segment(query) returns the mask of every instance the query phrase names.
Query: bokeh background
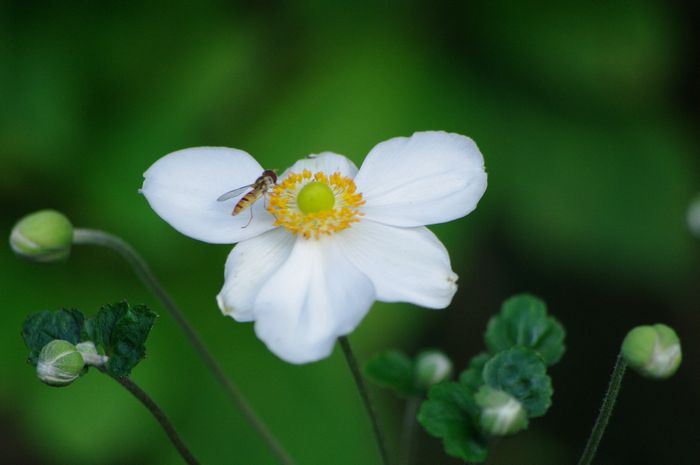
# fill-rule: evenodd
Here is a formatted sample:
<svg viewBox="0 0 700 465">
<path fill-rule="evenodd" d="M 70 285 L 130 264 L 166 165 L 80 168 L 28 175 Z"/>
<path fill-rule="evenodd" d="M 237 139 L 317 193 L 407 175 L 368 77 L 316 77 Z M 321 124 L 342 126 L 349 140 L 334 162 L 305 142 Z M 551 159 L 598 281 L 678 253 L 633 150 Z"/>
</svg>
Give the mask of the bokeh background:
<svg viewBox="0 0 700 465">
<path fill-rule="evenodd" d="M 604 2 L 452 2 L 359 0 L 354 2 L 125 2 L 118 7 L 101 2 L 0 2 L 0 229 L 7 238 L 13 222 L 29 211 L 50 207 L 66 212 L 76 225 L 106 229 L 124 237 L 142 252 L 252 403 L 302 465 L 351 465 L 379 463 L 370 429 L 341 353 L 314 365 L 290 366 L 273 357 L 253 335 L 252 326 L 222 317 L 213 300 L 222 283 L 223 264 L 230 247 L 202 244 L 179 234 L 157 217 L 138 193 L 144 170 L 161 155 L 187 146 L 222 145 L 249 150 L 265 167 L 283 168 L 309 153 L 332 149 L 359 162 L 375 143 L 419 130 L 443 129 L 473 136 L 486 157 L 490 186 L 478 209 L 465 219 L 433 228 L 448 247 L 462 286 L 450 308 L 439 313 L 397 304 L 378 304 L 351 338 L 361 360 L 390 346 L 414 353 L 424 347 L 443 347 L 461 368 L 483 345 L 481 332 L 504 298 L 525 290 L 541 296 L 568 329 L 568 353 L 551 372 L 556 390 L 552 410 L 523 434 L 500 441 L 489 460 L 490 465 L 574 464 L 592 425 L 622 337 L 634 324 L 664 322 L 675 326 L 683 339 L 685 360 L 677 377 L 660 384 L 629 374 L 598 459 L 599 464 L 697 464 L 700 423 L 700 371 L 697 335 L 700 328 L 700 246 L 687 229 L 685 211 L 700 187 L 698 151 L 698 19 L 689 2 L 611 0 Z M 263 465 L 276 463 L 200 363 L 172 321 L 113 252 L 77 247 L 68 262 L 50 267 L 25 263 L 4 247 L 0 251 L 0 464 L 171 465 L 180 460 L 148 414 L 115 383 L 95 372 L 65 389 L 51 389 L 38 382 L 27 363 L 19 326 L 30 311 L 73 306 L 92 314 L 103 303 L 126 299 L 150 304 L 161 314 L 148 345 L 148 358 L 134 371 L 134 378 L 163 406 L 203 464 Z M 402 403 L 375 389 L 393 448 L 397 442 Z M 421 436 L 417 464 L 453 464 L 433 438 Z"/>
</svg>

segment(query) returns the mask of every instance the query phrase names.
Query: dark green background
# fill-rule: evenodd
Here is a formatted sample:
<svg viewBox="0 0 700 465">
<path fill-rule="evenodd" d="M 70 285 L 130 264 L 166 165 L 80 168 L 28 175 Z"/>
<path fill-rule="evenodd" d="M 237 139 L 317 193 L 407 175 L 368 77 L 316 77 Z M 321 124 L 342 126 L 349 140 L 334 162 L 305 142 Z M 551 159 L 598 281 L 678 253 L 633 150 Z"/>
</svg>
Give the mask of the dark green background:
<svg viewBox="0 0 700 465">
<path fill-rule="evenodd" d="M 2 232 L 7 236 L 14 221 L 26 213 L 47 206 L 66 212 L 76 225 L 106 229 L 126 238 L 142 252 L 236 381 L 302 465 L 369 465 L 378 463 L 371 432 L 341 355 L 307 366 L 290 366 L 273 357 L 253 335 L 252 326 L 222 317 L 213 299 L 223 281 L 223 264 L 230 247 L 203 244 L 178 234 L 157 216 L 138 193 L 144 170 L 162 155 L 187 146 L 222 145 L 246 149 L 265 166 L 282 169 L 309 153 L 332 149 L 360 163 L 373 144 L 425 129 L 445 129 L 474 137 L 486 158 L 490 185 L 477 210 L 467 218 L 433 228 L 449 248 L 461 287 L 450 309 L 436 312 L 395 304 L 377 304 L 352 338 L 361 359 L 391 346 L 413 353 L 427 345 L 446 349 L 460 368 L 482 347 L 481 334 L 489 317 L 510 294 L 526 290 L 540 295 L 569 330 L 567 355 L 552 372 L 556 393 L 550 414 L 533 422 L 528 432 L 500 441 L 490 459 L 491 465 L 568 464 L 575 462 L 592 423 L 622 336 L 634 324 L 665 322 L 677 327 L 684 344 L 685 362 L 674 379 L 660 384 L 629 375 L 597 464 L 696 464 L 700 412 L 697 335 L 700 328 L 700 249 L 687 230 L 684 212 L 700 185 L 698 154 L 698 18 L 690 14 L 690 2 L 635 1 L 579 2 L 409 2 L 158 2 L 116 6 L 101 2 L 0 2 L 0 198 Z M 275 463 L 195 356 L 174 324 L 118 258 L 108 251 L 78 247 L 68 262 L 53 267 L 24 263 L 4 247 L 0 252 L 0 464 L 165 465 L 180 463 L 154 421 L 119 386 L 95 372 L 63 390 L 40 385 L 30 369 L 19 333 L 22 320 L 31 311 L 74 305 L 91 314 L 103 303 L 124 299 L 151 304 L 161 315 L 148 346 L 149 355 L 133 376 L 167 411 L 203 464 L 259 465 Z M 394 447 L 401 413 L 399 402 L 375 390 Z M 437 440 L 420 438 L 418 465 L 455 464 L 441 454 Z"/>
</svg>

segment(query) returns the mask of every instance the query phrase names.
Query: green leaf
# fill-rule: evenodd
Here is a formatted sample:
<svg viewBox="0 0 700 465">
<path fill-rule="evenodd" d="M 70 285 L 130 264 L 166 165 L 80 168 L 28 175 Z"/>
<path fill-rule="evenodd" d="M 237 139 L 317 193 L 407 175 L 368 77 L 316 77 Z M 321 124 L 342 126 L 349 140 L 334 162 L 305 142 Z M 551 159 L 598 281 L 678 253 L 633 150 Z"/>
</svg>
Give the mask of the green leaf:
<svg viewBox="0 0 700 465">
<path fill-rule="evenodd" d="M 110 358 L 105 366 L 108 373 L 114 376 L 121 377 L 128 376 L 133 368 L 145 357 L 145 342 L 157 316 L 146 305 L 138 305 L 130 306 L 127 301 L 103 306 L 97 314 L 85 323 L 85 331 L 89 339 Z"/>
<path fill-rule="evenodd" d="M 460 374 L 459 379 L 460 383 L 470 388 L 474 393 L 484 384 L 483 375 L 483 369 L 487 362 L 492 358 L 491 354 L 484 352 L 472 357 L 467 368 Z"/>
<path fill-rule="evenodd" d="M 553 365 L 560 360 L 565 350 L 564 342 L 565 332 L 563 327 L 554 317 L 548 317 L 545 303 L 536 297 L 528 294 L 522 294 L 513 297 L 504 302 L 501 312 L 490 320 L 485 334 L 485 342 L 489 350 L 494 353 L 509 349 L 515 346 L 523 346 L 531 348 L 540 354 L 547 365 Z"/>
<path fill-rule="evenodd" d="M 463 384 L 451 382 L 445 382 L 432 387 L 428 394 L 428 398 L 421 406 L 418 416 L 418 420 L 428 433 L 441 439 L 447 454 L 471 462 L 482 462 L 486 459 L 488 452 L 487 443 L 485 438 L 478 428 L 479 408 L 476 404 L 473 393 Z"/>
<path fill-rule="evenodd" d="M 30 314 L 25 321 L 22 330 L 22 336 L 27 346 L 30 350 L 30 354 L 28 358 L 29 363 L 36 366 L 39 354 L 44 346 L 54 340 L 59 339 L 67 341 L 73 344 L 80 342 L 81 333 L 84 321 L 84 316 L 79 310 L 73 309 L 68 310 L 62 309 L 57 311 L 43 311 Z"/>
<path fill-rule="evenodd" d="M 532 350 L 524 347 L 517 347 L 497 354 L 485 364 L 483 375 L 485 383 L 493 388 L 507 392 L 521 402 L 531 418 L 544 415 L 551 404 L 551 399 L 553 392 L 550 378 L 546 372 L 546 366 L 540 356 Z"/>
<path fill-rule="evenodd" d="M 394 390 L 403 395 L 409 395 L 417 393 L 418 389 L 415 385 L 414 378 L 414 363 L 408 356 L 398 351 L 392 350 L 377 354 L 370 359 L 364 366 L 364 373 L 367 378 L 377 385 Z"/>
</svg>

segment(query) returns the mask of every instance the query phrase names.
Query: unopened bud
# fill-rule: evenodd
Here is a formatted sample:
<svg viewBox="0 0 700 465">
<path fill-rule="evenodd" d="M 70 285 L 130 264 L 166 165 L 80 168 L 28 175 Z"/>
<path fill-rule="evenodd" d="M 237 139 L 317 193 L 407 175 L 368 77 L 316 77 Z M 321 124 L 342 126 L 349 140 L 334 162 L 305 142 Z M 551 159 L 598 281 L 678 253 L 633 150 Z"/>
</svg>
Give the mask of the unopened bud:
<svg viewBox="0 0 700 465">
<path fill-rule="evenodd" d="M 37 374 L 40 380 L 46 384 L 53 386 L 65 386 L 71 383 L 79 377 L 85 365 L 84 359 L 73 344 L 64 340 L 54 340 L 44 346 L 40 353 L 37 365 Z"/>
<path fill-rule="evenodd" d="M 513 434 L 528 427 L 528 420 L 527 415 L 521 403 L 506 392 L 484 385 L 479 389 L 475 395 L 475 400 L 478 406 L 481 407 L 480 422 L 482 428 L 486 433 L 496 436 L 501 436 Z"/>
<path fill-rule="evenodd" d="M 687 214 L 687 220 L 688 226 L 692 234 L 696 237 L 700 239 L 700 195 L 697 195 L 691 203 L 688 209 Z"/>
<path fill-rule="evenodd" d="M 452 363 L 448 357 L 442 352 L 434 350 L 421 352 L 417 357 L 415 367 L 415 377 L 417 385 L 423 388 L 428 388 L 433 385 L 437 384 L 448 379 L 452 373 Z"/>
<path fill-rule="evenodd" d="M 65 259 L 69 254 L 73 237 L 73 228 L 69 220 L 62 214 L 53 210 L 42 210 L 23 217 L 17 222 L 12 230 L 9 241 L 12 249 L 19 256 L 38 262 L 51 262 Z"/>
<path fill-rule="evenodd" d="M 622 346 L 622 355 L 628 365 L 644 376 L 659 379 L 668 378 L 676 372 L 681 362 L 682 356 L 680 341 L 677 335 L 673 329 L 663 324 L 657 324 L 652 326 L 639 326 L 631 330 L 624 339 Z"/>
</svg>

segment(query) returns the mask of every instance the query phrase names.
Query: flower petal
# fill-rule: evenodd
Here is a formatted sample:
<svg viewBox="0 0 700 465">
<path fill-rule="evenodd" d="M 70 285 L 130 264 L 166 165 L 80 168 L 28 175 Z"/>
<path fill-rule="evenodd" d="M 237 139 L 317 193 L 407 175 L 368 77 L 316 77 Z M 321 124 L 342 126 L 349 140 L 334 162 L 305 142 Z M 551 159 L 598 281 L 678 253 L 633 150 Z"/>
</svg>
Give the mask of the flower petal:
<svg viewBox="0 0 700 465">
<path fill-rule="evenodd" d="M 295 237 L 283 228 L 277 228 L 253 238 L 241 242 L 236 245 L 227 258 L 225 269 L 225 282 L 221 291 L 217 296 L 217 302 L 223 313 L 228 315 L 240 322 L 254 321 L 254 304 L 261 288 L 272 275 L 288 258 L 295 242 Z"/>
<path fill-rule="evenodd" d="M 299 173 L 306 169 L 312 172 L 316 172 L 320 171 L 329 175 L 339 171 L 344 177 L 354 178 L 358 171 L 357 167 L 351 160 L 344 156 L 331 152 L 321 152 L 323 153 L 309 155 L 308 158 L 298 160 L 294 165 L 286 170 L 280 178 L 284 178 L 289 172 Z"/>
<path fill-rule="evenodd" d="M 407 227 L 446 222 L 464 216 L 473 211 L 486 189 L 487 181 L 483 158 L 475 143 L 469 137 L 440 131 L 416 132 L 410 138 L 400 137 L 380 143 L 371 150 L 361 167 L 355 179 L 358 191 L 362 193 L 366 203 L 362 210 L 366 218 L 392 225 Z"/>
<path fill-rule="evenodd" d="M 349 261 L 331 238 L 310 241 L 299 236 L 288 259 L 263 286 L 255 303 L 256 333 L 272 352 L 284 360 L 293 363 L 305 363 L 319 360 L 330 355 L 337 337 L 351 332 L 360 322 L 371 306 L 375 295 L 371 281 Z"/>
<path fill-rule="evenodd" d="M 444 308 L 449 305 L 457 289 L 457 276 L 451 269 L 448 252 L 436 236 L 425 227 L 405 228 L 390 226 L 363 219 L 337 236 L 343 250 L 355 266 L 368 276 L 374 285 L 378 300 L 389 302 L 403 301 L 430 308 Z"/>
<path fill-rule="evenodd" d="M 260 234 L 272 228 L 274 219 L 265 209 L 262 200 L 255 202 L 249 211 L 245 211 L 235 217 L 231 214 L 239 197 L 225 202 L 220 202 L 216 199 L 226 192 L 253 183 L 261 174 L 263 169 L 258 162 L 246 152 L 235 149 L 219 147 L 200 147 L 181 150 L 167 155 L 155 162 L 144 174 L 145 179 L 141 191 L 158 215 L 183 234 L 202 241 L 213 243 L 234 243 Z M 254 217 L 251 222 L 250 211 Z"/>
</svg>

